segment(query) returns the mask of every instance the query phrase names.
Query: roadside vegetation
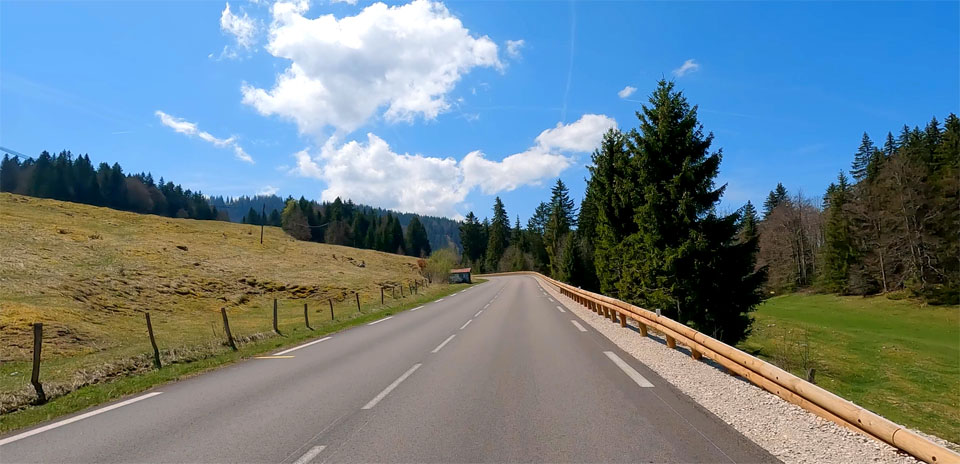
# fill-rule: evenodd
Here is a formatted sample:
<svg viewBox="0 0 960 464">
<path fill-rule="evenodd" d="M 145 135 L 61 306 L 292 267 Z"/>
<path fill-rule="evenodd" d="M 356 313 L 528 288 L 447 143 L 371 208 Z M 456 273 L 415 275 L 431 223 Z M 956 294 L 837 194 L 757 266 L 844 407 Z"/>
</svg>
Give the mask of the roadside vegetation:
<svg viewBox="0 0 960 464">
<path fill-rule="evenodd" d="M 47 417 L 68 411 L 55 406 L 44 406 L 46 413 L 13 412 L 27 407 L 36 397 L 30 382 L 32 347 L 31 323 L 44 323 L 43 359 L 40 377 L 49 398 L 56 398 L 91 384 L 96 398 L 110 398 L 115 387 L 97 385 L 119 381 L 128 386 L 115 391 L 123 393 L 217 364 L 367 320 L 455 291 L 458 287 L 442 284 L 426 286 L 417 259 L 398 255 L 294 240 L 277 227 L 266 227 L 262 246 L 259 227 L 222 222 L 174 219 L 4 193 L 0 195 L 0 403 L 0 430 L 27 423 L 13 417 Z M 143 311 L 149 311 L 164 365 L 172 372 L 154 372 Z M 232 354 L 226 346 L 220 308 L 227 308 L 232 332 L 241 345 L 240 354 Z M 272 332 L 272 300 L 278 301 L 280 337 Z M 69 395 L 53 404 L 95 404 Z M 313 332 L 304 326 L 303 305 L 307 304 Z M 122 380 L 132 374 L 147 374 L 142 380 Z M 330 301 L 334 307 L 334 321 L 330 316 Z M 356 310 L 358 294 L 362 311 Z M 384 287 L 384 305 L 379 301 Z"/>
<path fill-rule="evenodd" d="M 815 382 L 824 388 L 896 422 L 960 444 L 960 341 L 960 307 L 921 305 L 914 299 L 891 299 L 885 296 L 861 297 L 818 294 L 790 294 L 769 299 L 757 308 L 753 332 L 739 348 L 768 360 L 805 379 L 808 368 L 816 368 Z"/>
</svg>

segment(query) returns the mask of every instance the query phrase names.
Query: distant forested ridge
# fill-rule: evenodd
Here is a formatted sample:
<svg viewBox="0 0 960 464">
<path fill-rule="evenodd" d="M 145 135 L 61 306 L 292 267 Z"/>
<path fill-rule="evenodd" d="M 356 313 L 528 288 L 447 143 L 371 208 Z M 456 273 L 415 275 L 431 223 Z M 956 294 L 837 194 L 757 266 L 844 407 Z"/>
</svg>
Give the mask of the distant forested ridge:
<svg viewBox="0 0 960 464">
<path fill-rule="evenodd" d="M 226 211 L 232 221 L 254 224 L 264 222 L 269 225 L 283 226 L 282 213 L 290 201 L 296 202 L 310 232 L 299 237 L 305 240 L 380 250 L 394 253 L 399 252 L 419 257 L 425 249 L 417 243 L 422 228 L 431 251 L 451 246 L 460 249 L 459 222 L 449 218 L 400 213 L 379 208 L 356 204 L 349 200 L 345 202 L 338 198 L 332 202 L 318 202 L 301 197 L 298 201 L 290 197 L 283 199 L 276 195 L 258 195 L 252 197 L 246 196 L 234 197 L 211 197 L 211 204 L 221 211 Z M 393 237 L 393 222 L 397 222 L 402 240 Z"/>
<path fill-rule="evenodd" d="M 0 166 L 0 191 L 107 207 L 133 212 L 171 217 L 211 220 L 227 220 L 226 214 L 211 206 L 203 194 L 161 179 L 156 182 L 150 173 L 125 174 L 119 164 L 100 163 L 95 169 L 88 155 L 75 156 L 67 150 L 54 155 L 44 151 L 36 159 L 30 158 L 23 160 L 5 155 Z"/>
</svg>

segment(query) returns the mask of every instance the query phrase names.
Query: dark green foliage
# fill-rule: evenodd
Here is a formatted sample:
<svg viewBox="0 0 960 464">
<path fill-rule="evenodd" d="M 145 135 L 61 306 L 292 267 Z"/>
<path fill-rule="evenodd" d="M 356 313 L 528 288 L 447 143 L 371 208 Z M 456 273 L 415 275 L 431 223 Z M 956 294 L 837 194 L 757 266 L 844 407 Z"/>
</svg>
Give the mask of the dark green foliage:
<svg viewBox="0 0 960 464">
<path fill-rule="evenodd" d="M 576 213 L 573 200 L 569 196 L 569 191 L 562 180 L 558 179 L 551 192 L 551 200 L 549 204 L 549 213 L 547 222 L 544 229 L 544 242 L 549 259 L 550 274 L 559 280 L 569 280 L 569 274 L 566 279 L 560 279 L 556 276 L 561 274 L 561 259 L 563 247 L 572 228 L 576 223 Z"/>
<path fill-rule="evenodd" d="M 786 188 L 780 183 L 778 183 L 775 189 L 769 193 L 767 198 L 764 202 L 764 218 L 766 219 L 772 213 L 774 209 L 782 204 L 789 202 L 789 197 Z"/>
<path fill-rule="evenodd" d="M 406 236 L 406 251 L 408 255 L 418 257 L 428 257 L 431 253 L 431 249 L 426 230 L 420 221 L 418 217 L 414 216 L 407 227 Z"/>
<path fill-rule="evenodd" d="M 756 239 L 759 234 L 757 227 L 758 227 L 758 219 L 756 210 L 749 200 L 744 206 L 741 212 L 740 229 L 739 233 L 741 241 L 746 241 Z"/>
<path fill-rule="evenodd" d="M 857 259 L 856 247 L 850 210 L 851 194 L 851 188 L 845 175 L 841 172 L 838 176 L 837 183 L 832 183 L 828 188 L 824 200 L 826 208 L 826 222 L 824 228 L 824 245 L 822 251 L 822 262 L 823 266 L 820 278 L 823 288 L 831 292 L 846 293 L 851 269 Z"/>
<path fill-rule="evenodd" d="M 696 112 L 671 82 L 661 81 L 645 107 L 637 114 L 640 124 L 639 130 L 632 130 L 626 140 L 614 132 L 607 136 L 594 158 L 591 183 L 598 197 L 597 271 L 602 287 L 615 287 L 620 298 L 653 309 L 659 308 L 668 316 L 729 343 L 736 343 L 748 334 L 751 321 L 749 314 L 760 300 L 759 289 L 765 274 L 755 266 L 756 240 L 737 241 L 740 213 L 718 216 L 714 211 L 725 188 L 714 185 L 721 158 L 720 152 L 709 152 L 713 136 L 703 134 Z"/>
<path fill-rule="evenodd" d="M 0 167 L 0 191 L 107 207 L 134 212 L 174 217 L 210 220 L 217 219 L 219 213 L 200 192 L 192 192 L 170 182 L 154 182 L 152 175 L 143 173 L 130 175 L 124 173 L 119 164 L 108 165 L 102 162 L 95 171 L 88 155 L 75 157 L 65 150 L 54 157 L 44 150 L 36 159 L 21 160 L 16 157 L 5 156 Z"/>
<path fill-rule="evenodd" d="M 510 230 L 508 216 L 504 206 L 500 198 L 496 197 L 493 209 L 493 219 L 490 224 L 486 250 L 485 265 L 487 270 L 494 270 L 498 269 L 500 260 L 509 244 L 509 234 Z"/>
</svg>

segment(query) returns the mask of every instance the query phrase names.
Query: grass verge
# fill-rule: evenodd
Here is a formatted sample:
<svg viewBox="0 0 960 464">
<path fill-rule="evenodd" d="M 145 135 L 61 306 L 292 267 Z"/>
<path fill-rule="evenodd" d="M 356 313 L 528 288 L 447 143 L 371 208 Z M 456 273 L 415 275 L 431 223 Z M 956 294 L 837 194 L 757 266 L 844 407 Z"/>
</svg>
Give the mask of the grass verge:
<svg viewBox="0 0 960 464">
<path fill-rule="evenodd" d="M 271 335 L 265 338 L 255 338 L 251 341 L 241 344 L 235 352 L 224 347 L 204 358 L 167 364 L 159 370 L 155 369 L 80 388 L 53 399 L 46 404 L 30 407 L 0 416 L 0 434 L 46 421 L 129 395 L 134 394 L 165 383 L 180 380 L 248 358 L 285 347 L 294 346 L 307 340 L 319 337 L 388 316 L 435 300 L 483 282 L 478 280 L 473 284 L 438 285 L 423 295 L 409 297 L 397 306 L 368 307 L 364 313 L 355 313 L 351 318 L 322 324 L 311 324 L 316 330 L 310 331 L 303 326 L 302 315 L 296 327 L 287 319 L 280 326 L 282 336 Z"/>
<path fill-rule="evenodd" d="M 941 437 L 954 443 L 960 442 L 960 377 L 960 307 L 922 306 L 911 300 L 893 300 L 880 296 L 866 298 L 811 294 L 793 294 L 775 297 L 762 304 L 755 313 L 754 333 L 739 345 L 741 349 L 763 358 L 803 378 L 808 368 L 816 368 L 815 381 L 821 387 L 900 424 Z"/>
</svg>

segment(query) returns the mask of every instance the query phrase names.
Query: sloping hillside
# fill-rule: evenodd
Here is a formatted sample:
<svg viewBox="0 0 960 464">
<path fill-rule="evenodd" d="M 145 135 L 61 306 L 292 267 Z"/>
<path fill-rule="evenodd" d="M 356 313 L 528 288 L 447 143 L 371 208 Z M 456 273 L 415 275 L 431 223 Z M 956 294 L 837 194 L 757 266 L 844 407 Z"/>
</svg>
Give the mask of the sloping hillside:
<svg viewBox="0 0 960 464">
<path fill-rule="evenodd" d="M 260 245 L 260 227 L 223 222 L 176 219 L 122 212 L 110 209 L 2 193 L 0 197 L 0 369 L 0 393 L 28 385 L 32 339 L 30 323 L 44 322 L 44 378 L 75 381 L 77 370 L 99 369 L 117 360 L 149 352 L 143 310 L 151 311 L 160 343 L 165 347 L 190 347 L 221 343 L 220 307 L 227 307 L 235 333 L 242 337 L 271 331 L 272 299 L 280 299 L 282 317 L 302 319 L 304 302 L 324 312 L 313 316 L 320 322 L 330 319 L 327 299 L 334 299 L 338 320 L 357 313 L 354 291 L 359 291 L 362 304 L 380 305 L 380 286 L 407 283 L 420 278 L 415 258 L 359 249 L 297 241 L 285 235 L 279 228 L 267 227 Z"/>
</svg>

